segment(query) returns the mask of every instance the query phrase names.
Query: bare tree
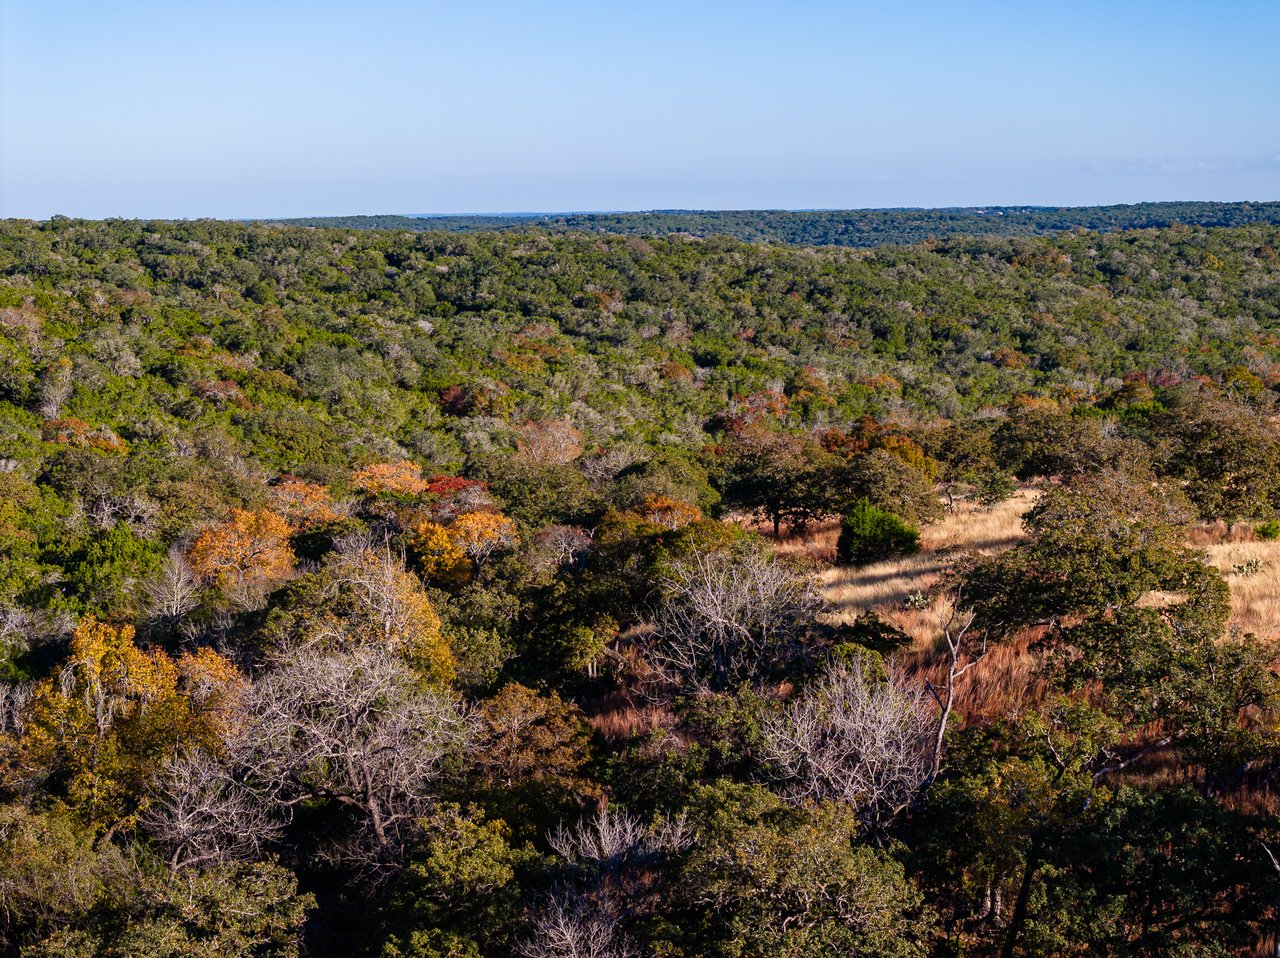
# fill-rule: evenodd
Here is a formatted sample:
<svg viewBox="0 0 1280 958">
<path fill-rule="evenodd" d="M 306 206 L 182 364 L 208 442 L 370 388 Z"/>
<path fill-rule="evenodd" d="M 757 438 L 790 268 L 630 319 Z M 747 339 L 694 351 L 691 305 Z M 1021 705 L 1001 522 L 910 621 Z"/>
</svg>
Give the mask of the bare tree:
<svg viewBox="0 0 1280 958">
<path fill-rule="evenodd" d="M 638 958 L 640 952 L 622 929 L 620 921 L 604 903 L 571 889 L 561 888 L 554 891 L 533 914 L 531 935 L 520 945 L 519 952 L 524 958 Z"/>
<path fill-rule="evenodd" d="M 49 367 L 45 372 L 40 388 L 40 399 L 38 410 L 41 416 L 46 419 L 54 419 L 58 417 L 63 405 L 70 397 L 74 388 L 73 376 L 74 368 L 70 360 L 63 357 Z"/>
<path fill-rule="evenodd" d="M 625 864 L 637 864 L 660 854 L 685 848 L 692 844 L 693 836 L 683 816 L 646 825 L 635 815 L 606 806 L 591 816 L 582 819 L 570 829 L 561 824 L 547 836 L 549 846 L 569 862 L 575 864 L 588 864 L 615 871 Z"/>
<path fill-rule="evenodd" d="M 183 751 L 169 760 L 158 776 L 152 799 L 140 815 L 140 825 L 159 843 L 170 850 L 170 867 L 175 869 L 259 858 L 266 846 L 278 839 L 286 823 L 282 808 L 237 778 L 231 765 L 203 750 Z"/>
<path fill-rule="evenodd" d="M 417 579 L 405 569 L 403 556 L 394 554 L 389 547 L 369 548 L 356 539 L 341 543 L 338 560 L 332 566 L 334 574 L 329 588 L 349 592 L 361 614 L 383 641 L 392 644 L 403 641 L 420 630 L 423 604 Z"/>
<path fill-rule="evenodd" d="M 520 427 L 517 433 L 517 457 L 524 462 L 540 465 L 561 465 L 570 463 L 579 457 L 583 450 L 583 435 L 568 418 L 530 422 Z"/>
<path fill-rule="evenodd" d="M 87 518 L 99 529 L 110 529 L 122 520 L 134 531 L 144 535 L 150 533 L 155 518 L 159 512 L 159 505 L 151 500 L 135 492 L 120 494 L 108 489 L 102 489 L 90 498 L 86 511 Z"/>
<path fill-rule="evenodd" d="M 566 566 L 577 566 L 592 549 L 594 531 L 568 525 L 552 525 L 537 533 L 533 538 L 531 545 L 532 560 L 536 567 L 545 570 L 551 570 Z"/>
<path fill-rule="evenodd" d="M 33 635 L 38 631 L 35 613 L 16 606 L 5 605 L 0 607 L 0 655 L 7 657 L 24 652 L 31 647 Z"/>
<path fill-rule="evenodd" d="M 626 447 L 614 446 L 580 462 L 581 471 L 594 491 L 601 492 L 611 489 L 612 484 L 623 471 L 640 459 L 639 451 Z"/>
<path fill-rule="evenodd" d="M 986 630 L 975 633 L 976 612 L 969 610 L 962 610 L 958 591 L 940 623 L 940 631 L 948 652 L 946 684 L 940 689 L 931 682 L 926 682 L 926 687 L 937 703 L 940 710 L 934 731 L 928 780 L 934 780 L 940 771 L 946 730 L 954 705 L 957 682 L 986 655 L 989 649 Z"/>
<path fill-rule="evenodd" d="M 180 548 L 171 550 L 156 576 L 146 583 L 144 590 L 148 599 L 148 616 L 154 621 L 161 621 L 172 624 L 178 622 L 197 606 L 200 589 L 200 584 Z"/>
<path fill-rule="evenodd" d="M 0 735 L 12 734 L 20 735 L 24 727 L 25 708 L 35 687 L 32 682 L 18 683 L 0 682 Z"/>
<path fill-rule="evenodd" d="M 649 654 L 654 665 L 672 681 L 697 691 L 728 687 L 744 681 L 761 679 L 794 653 L 797 641 L 811 622 L 820 602 L 809 578 L 784 561 L 757 550 L 739 549 L 730 551 L 696 551 L 673 565 L 663 582 L 663 598 L 653 619 L 654 640 Z"/>
<path fill-rule="evenodd" d="M 315 799 L 335 802 L 353 811 L 360 823 L 355 843 L 343 853 L 372 866 L 393 857 L 431 803 L 430 790 L 443 773 L 446 759 L 463 748 L 469 733 L 469 724 L 458 701 L 443 690 L 423 689 L 420 677 L 392 653 L 373 647 L 361 647 L 336 655 L 311 647 L 296 651 L 254 684 L 247 696 L 245 729 L 236 757 L 255 788 L 272 790 L 271 801 L 284 808 Z"/>
<path fill-rule="evenodd" d="M 878 829 L 907 807 L 930 773 L 935 722 L 928 694 L 910 686 L 896 672 L 886 681 L 869 680 L 860 668 L 837 668 L 778 713 L 765 721 L 763 728 L 763 758 L 783 785 L 784 794 L 792 800 L 838 800 L 857 805 L 860 820 L 872 830 Z"/>
</svg>

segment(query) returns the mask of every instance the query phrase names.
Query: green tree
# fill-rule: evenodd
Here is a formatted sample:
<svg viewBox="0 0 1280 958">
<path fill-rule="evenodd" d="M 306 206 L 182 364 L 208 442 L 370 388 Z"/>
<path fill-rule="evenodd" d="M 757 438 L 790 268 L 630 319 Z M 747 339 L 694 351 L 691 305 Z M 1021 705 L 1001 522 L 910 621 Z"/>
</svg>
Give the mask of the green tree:
<svg viewBox="0 0 1280 958">
<path fill-rule="evenodd" d="M 676 878 L 672 924 L 680 928 L 686 954 L 779 958 L 835 958 L 842 955 L 889 956 L 925 955 L 933 927 L 920 895 L 897 862 L 884 853 L 856 843 L 857 823 L 849 809 L 833 804 L 793 808 L 760 787 L 723 783 L 705 788 L 696 795 L 691 813 L 700 838 Z"/>
<path fill-rule="evenodd" d="M 850 512 L 843 517 L 837 545 L 837 557 L 842 563 L 862 564 L 878 561 L 896 554 L 910 554 L 920 551 L 918 531 L 893 514 L 875 506 L 865 497 L 859 501 Z"/>
</svg>

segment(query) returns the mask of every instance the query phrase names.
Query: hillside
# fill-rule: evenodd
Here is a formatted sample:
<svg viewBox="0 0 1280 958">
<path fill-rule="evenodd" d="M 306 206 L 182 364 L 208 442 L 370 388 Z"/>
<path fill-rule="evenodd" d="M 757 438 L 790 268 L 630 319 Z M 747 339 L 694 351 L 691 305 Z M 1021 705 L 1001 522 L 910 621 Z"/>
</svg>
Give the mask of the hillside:
<svg viewBox="0 0 1280 958">
<path fill-rule="evenodd" d="M 491 231 L 518 232 L 587 232 L 655 237 L 676 234 L 704 237 L 719 235 L 747 242 L 856 247 L 916 243 L 931 239 L 963 235 L 1013 237 L 1042 235 L 1078 229 L 1098 231 L 1161 228 L 1177 225 L 1217 227 L 1280 223 L 1280 202 L 1168 202 L 1094 207 L 983 207 L 926 209 L 693 211 L 689 210 L 662 210 L 641 212 L 432 216 L 395 215 L 297 218 L 282 222 L 302 226 L 466 232 Z"/>
<path fill-rule="evenodd" d="M 1280 877 L 1263 851 L 1280 841 L 1280 573 L 1280 226 L 1264 224 L 942 239 L 864 249 L 546 230 L 459 233 L 245 224 L 237 222 L 0 221 L 0 956 L 288 958 L 650 958 L 1228 955 L 1270 952 Z"/>
<path fill-rule="evenodd" d="M 594 442 L 697 446 L 714 417 L 765 416 L 790 429 L 848 424 L 862 417 L 965 417 L 1025 395 L 1076 400 L 1103 396 L 1131 373 L 1170 383 L 1248 373 L 1270 386 L 1280 374 L 1280 278 L 1277 274 L 1278 227 L 1194 228 L 1004 240 L 970 239 L 861 251 L 747 245 L 720 238 L 705 240 L 319 230 L 234 224 L 59 221 L 42 225 L 11 222 L 0 227 L 0 302 L 7 311 L 3 397 L 19 407 L 31 404 L 47 364 L 63 354 L 89 381 L 69 386 L 66 412 L 129 435 L 151 412 L 222 423 L 272 464 L 292 469 L 350 455 L 396 450 L 453 467 L 485 449 L 513 448 L 515 427 L 524 420 L 569 416 Z"/>
</svg>

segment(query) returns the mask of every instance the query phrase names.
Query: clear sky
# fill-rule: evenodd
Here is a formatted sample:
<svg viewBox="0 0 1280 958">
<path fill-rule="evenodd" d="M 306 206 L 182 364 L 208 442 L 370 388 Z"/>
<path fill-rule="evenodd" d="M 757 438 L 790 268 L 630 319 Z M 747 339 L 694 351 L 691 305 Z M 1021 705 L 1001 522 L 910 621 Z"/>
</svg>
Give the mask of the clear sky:
<svg viewBox="0 0 1280 958">
<path fill-rule="evenodd" d="M 770 2 L 493 0 L 328 2 L 324 0 L 0 0 L 0 215 L 244 217 L 376 213 L 546 211 L 670 208 L 823 208 L 1008 204 L 1085 204 L 1173 199 L 1280 200 L 1280 0 L 1019 0 L 849 0 Z"/>
</svg>

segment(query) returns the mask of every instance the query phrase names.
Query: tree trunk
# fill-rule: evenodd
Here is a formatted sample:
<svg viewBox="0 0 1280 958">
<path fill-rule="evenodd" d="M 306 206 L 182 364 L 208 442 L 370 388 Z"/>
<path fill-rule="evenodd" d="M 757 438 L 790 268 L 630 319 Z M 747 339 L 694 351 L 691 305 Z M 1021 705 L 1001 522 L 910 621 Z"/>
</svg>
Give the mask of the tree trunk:
<svg viewBox="0 0 1280 958">
<path fill-rule="evenodd" d="M 1026 918 L 1030 893 L 1039 856 L 1040 841 L 1038 836 L 1032 840 L 1015 904 L 1001 954 L 1001 958 L 1014 958 L 1017 941 Z"/>
</svg>

